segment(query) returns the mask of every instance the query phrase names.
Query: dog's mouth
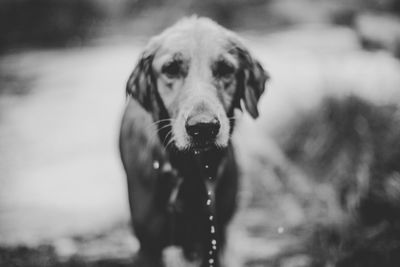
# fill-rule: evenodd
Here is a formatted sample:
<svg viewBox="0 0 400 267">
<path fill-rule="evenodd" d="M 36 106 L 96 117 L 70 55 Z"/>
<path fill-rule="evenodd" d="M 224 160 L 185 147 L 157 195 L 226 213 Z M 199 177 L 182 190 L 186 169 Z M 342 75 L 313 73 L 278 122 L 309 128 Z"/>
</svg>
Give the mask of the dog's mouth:
<svg viewBox="0 0 400 267">
<path fill-rule="evenodd" d="M 194 152 L 201 152 L 208 151 L 214 149 L 218 149 L 219 147 L 215 142 L 214 140 L 203 140 L 201 141 L 192 141 L 192 142 L 189 149 L 190 150 Z"/>
<path fill-rule="evenodd" d="M 217 143 L 215 139 L 205 140 L 201 140 L 191 139 L 186 145 L 180 146 L 177 143 L 173 138 L 166 142 L 166 148 L 170 148 L 174 147 L 174 150 L 181 151 L 191 152 L 196 153 L 204 152 L 214 150 L 221 150 L 225 148 L 226 146 L 221 145 Z"/>
<path fill-rule="evenodd" d="M 192 140 L 187 144 L 183 146 L 177 146 L 176 142 L 172 142 L 171 144 L 175 149 L 177 151 L 188 153 L 199 154 L 205 152 L 215 151 L 219 151 L 224 150 L 227 146 L 220 145 L 213 140 L 201 141 L 194 141 Z"/>
</svg>

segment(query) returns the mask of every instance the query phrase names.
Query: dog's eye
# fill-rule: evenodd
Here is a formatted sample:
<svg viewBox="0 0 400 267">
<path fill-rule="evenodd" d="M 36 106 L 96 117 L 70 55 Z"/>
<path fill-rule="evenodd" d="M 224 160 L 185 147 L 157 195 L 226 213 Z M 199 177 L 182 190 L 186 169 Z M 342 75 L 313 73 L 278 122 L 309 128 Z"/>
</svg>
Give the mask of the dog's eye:
<svg viewBox="0 0 400 267">
<path fill-rule="evenodd" d="M 181 65 L 179 61 L 171 61 L 173 62 L 166 63 L 162 68 L 162 72 L 170 78 L 174 78 L 178 77 L 181 73 Z"/>
<path fill-rule="evenodd" d="M 234 74 L 235 70 L 234 66 L 224 61 L 220 61 L 218 62 L 217 62 L 215 67 L 214 70 L 214 76 L 222 78 L 227 78 Z"/>
</svg>

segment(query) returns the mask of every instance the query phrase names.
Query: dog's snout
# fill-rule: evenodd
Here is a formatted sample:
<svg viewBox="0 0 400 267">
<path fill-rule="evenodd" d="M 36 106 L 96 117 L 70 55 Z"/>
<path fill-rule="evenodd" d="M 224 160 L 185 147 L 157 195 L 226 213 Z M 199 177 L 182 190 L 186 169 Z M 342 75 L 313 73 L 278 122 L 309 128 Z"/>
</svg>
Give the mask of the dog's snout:
<svg viewBox="0 0 400 267">
<path fill-rule="evenodd" d="M 214 139 L 217 135 L 219 131 L 220 127 L 220 123 L 218 119 L 216 117 L 207 115 L 201 115 L 203 114 L 200 115 L 192 116 L 187 119 L 185 127 L 188 134 L 190 136 L 194 139 L 198 141 L 206 141 L 212 139 Z"/>
</svg>

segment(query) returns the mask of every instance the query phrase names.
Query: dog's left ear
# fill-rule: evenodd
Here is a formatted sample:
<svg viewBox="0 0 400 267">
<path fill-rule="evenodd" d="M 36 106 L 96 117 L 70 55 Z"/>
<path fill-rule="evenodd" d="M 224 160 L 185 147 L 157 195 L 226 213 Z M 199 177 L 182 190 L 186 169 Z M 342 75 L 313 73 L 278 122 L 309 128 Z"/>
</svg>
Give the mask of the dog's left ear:
<svg viewBox="0 0 400 267">
<path fill-rule="evenodd" d="M 137 100 L 146 110 L 153 113 L 154 111 L 154 96 L 156 92 L 156 85 L 153 71 L 152 66 L 154 57 L 159 46 L 159 37 L 153 37 L 147 44 L 127 82 L 126 87 L 126 92 L 127 96 L 130 96 Z"/>
<path fill-rule="evenodd" d="M 153 56 L 145 52 L 141 56 L 138 62 L 130 76 L 127 82 L 126 88 L 126 92 L 127 96 L 131 96 L 139 102 L 146 110 L 151 111 L 152 102 L 151 95 L 151 91 L 154 84 L 152 74 L 152 66 L 151 68 Z"/>
<path fill-rule="evenodd" d="M 239 73 L 241 81 L 239 83 L 241 93 L 241 97 L 244 101 L 245 107 L 246 109 L 253 118 L 257 118 L 259 115 L 257 104 L 258 104 L 259 100 L 265 89 L 265 84 L 269 77 L 268 73 L 264 70 L 260 63 L 252 57 L 248 50 L 241 46 L 236 43 L 235 48 L 237 52 L 239 58 L 240 64 L 240 73 Z"/>
</svg>

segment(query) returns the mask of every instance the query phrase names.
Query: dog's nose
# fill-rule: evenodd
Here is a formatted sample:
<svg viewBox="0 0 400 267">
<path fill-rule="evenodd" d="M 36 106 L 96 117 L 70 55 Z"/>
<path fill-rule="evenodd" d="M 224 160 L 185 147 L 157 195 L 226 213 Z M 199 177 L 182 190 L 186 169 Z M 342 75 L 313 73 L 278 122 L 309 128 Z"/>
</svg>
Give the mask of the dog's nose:
<svg viewBox="0 0 400 267">
<path fill-rule="evenodd" d="M 220 123 L 217 118 L 213 117 L 214 116 L 202 115 L 198 115 L 196 116 L 192 116 L 188 118 L 185 125 L 187 133 L 194 139 L 198 141 L 206 141 L 212 139 L 214 139 L 217 135 L 219 131 L 220 127 Z"/>
</svg>

